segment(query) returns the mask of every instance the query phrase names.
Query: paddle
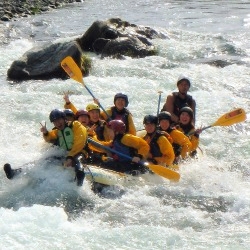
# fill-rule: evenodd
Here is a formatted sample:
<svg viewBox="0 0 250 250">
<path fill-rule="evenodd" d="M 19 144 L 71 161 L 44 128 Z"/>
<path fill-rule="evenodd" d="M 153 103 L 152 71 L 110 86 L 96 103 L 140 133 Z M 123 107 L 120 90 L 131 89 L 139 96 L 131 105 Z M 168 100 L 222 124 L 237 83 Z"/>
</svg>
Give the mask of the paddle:
<svg viewBox="0 0 250 250">
<path fill-rule="evenodd" d="M 93 99 L 97 100 L 97 99 L 91 91 L 84 82 L 83 80 L 83 76 L 81 71 L 77 64 L 75 62 L 72 57 L 68 56 L 61 61 L 61 66 L 68 75 L 68 76 L 84 86 L 89 93 L 93 98 Z M 105 113 L 109 120 L 111 120 L 110 116 L 107 113 L 103 107 L 100 103 L 99 100 L 97 103 L 99 106 L 103 111 Z"/>
<path fill-rule="evenodd" d="M 161 98 L 161 94 L 164 93 L 162 91 L 158 91 L 159 95 L 158 102 L 157 113 L 157 117 L 159 115 L 160 107 Z M 138 130 L 137 131 L 137 132 L 144 131 L 145 131 L 145 128 Z M 140 135 L 139 137 L 141 137 Z"/>
<path fill-rule="evenodd" d="M 161 99 L 161 95 L 163 92 L 162 91 L 158 91 L 159 95 L 158 102 L 157 115 L 158 116 L 159 115 L 160 105 Z"/>
<path fill-rule="evenodd" d="M 217 121 L 210 125 L 201 129 L 202 131 L 215 126 L 228 126 L 245 121 L 246 119 L 246 112 L 241 108 L 237 108 L 239 109 L 235 109 L 227 113 L 226 113 L 220 117 Z M 195 133 L 196 132 L 193 132 L 188 135 L 191 135 Z"/>
<path fill-rule="evenodd" d="M 160 165 L 156 165 L 150 164 L 147 162 L 142 161 L 138 163 L 148 168 L 153 172 L 172 181 L 179 181 L 180 177 L 180 174 L 172 170 L 167 168 Z M 90 138 L 88 138 L 88 141 L 94 145 L 103 149 L 110 152 L 114 153 L 127 159 L 132 161 L 132 157 L 129 156 L 115 150 L 101 144 Z"/>
</svg>

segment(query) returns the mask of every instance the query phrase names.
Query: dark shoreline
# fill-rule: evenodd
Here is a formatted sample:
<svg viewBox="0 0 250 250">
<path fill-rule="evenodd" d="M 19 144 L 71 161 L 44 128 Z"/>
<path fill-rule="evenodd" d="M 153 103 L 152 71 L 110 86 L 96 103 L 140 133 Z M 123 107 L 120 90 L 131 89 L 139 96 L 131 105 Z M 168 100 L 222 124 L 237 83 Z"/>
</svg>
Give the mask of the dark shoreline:
<svg viewBox="0 0 250 250">
<path fill-rule="evenodd" d="M 48 11 L 51 9 L 61 8 L 60 7 L 65 4 L 77 2 L 84 2 L 81 0 L 2 0 L 0 3 L 0 21 L 9 21 L 15 18 L 26 17 Z"/>
</svg>

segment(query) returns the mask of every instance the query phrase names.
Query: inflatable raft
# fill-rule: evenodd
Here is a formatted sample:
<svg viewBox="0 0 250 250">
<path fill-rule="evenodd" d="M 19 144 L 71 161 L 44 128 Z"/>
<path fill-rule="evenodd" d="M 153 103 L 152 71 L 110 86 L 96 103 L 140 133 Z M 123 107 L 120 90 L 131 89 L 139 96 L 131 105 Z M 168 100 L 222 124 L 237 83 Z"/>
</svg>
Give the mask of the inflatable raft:
<svg viewBox="0 0 250 250">
<path fill-rule="evenodd" d="M 85 177 L 88 180 L 92 182 L 95 182 L 100 183 L 106 185 L 119 185 L 117 184 L 123 185 L 127 178 L 127 175 L 123 173 L 117 172 L 112 170 L 106 169 L 96 166 L 89 165 L 89 166 L 84 167 Z"/>
</svg>

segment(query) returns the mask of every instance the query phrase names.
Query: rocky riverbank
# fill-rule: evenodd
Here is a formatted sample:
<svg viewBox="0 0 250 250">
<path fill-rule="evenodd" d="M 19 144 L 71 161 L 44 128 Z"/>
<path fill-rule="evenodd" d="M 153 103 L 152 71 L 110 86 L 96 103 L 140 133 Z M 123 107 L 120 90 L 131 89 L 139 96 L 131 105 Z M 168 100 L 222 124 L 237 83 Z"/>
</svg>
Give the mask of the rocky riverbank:
<svg viewBox="0 0 250 250">
<path fill-rule="evenodd" d="M 1 0 L 0 5 L 0 20 L 3 21 L 9 21 L 14 18 L 26 17 L 37 14 L 57 8 L 61 7 L 64 4 L 76 2 L 83 2 L 83 0 Z"/>
</svg>

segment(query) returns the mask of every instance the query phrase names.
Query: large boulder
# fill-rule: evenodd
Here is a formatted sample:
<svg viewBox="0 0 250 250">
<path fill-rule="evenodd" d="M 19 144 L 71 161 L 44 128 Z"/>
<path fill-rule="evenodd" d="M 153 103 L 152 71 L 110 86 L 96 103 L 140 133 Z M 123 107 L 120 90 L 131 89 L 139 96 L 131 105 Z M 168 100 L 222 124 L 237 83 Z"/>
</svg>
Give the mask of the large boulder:
<svg viewBox="0 0 250 250">
<path fill-rule="evenodd" d="M 124 21 L 119 18 L 113 18 L 106 21 L 98 21 L 94 22 L 81 38 L 77 39 L 81 47 L 85 51 L 90 51 L 99 54 L 103 57 L 113 57 L 120 58 L 124 56 L 137 57 L 144 57 L 157 54 L 157 52 L 154 46 L 150 40 L 157 38 L 166 39 L 167 36 L 149 27 L 140 26 Z"/>
<path fill-rule="evenodd" d="M 13 62 L 7 73 L 8 78 L 20 81 L 20 80 L 37 79 L 46 79 L 59 78 L 66 79 L 67 75 L 61 67 L 60 63 L 68 55 L 72 56 L 78 65 L 81 65 L 81 60 L 82 52 L 78 44 L 74 40 L 69 42 L 58 43 L 52 44 L 54 43 L 47 44 L 40 47 L 36 47 L 26 52 L 20 59 Z"/>
<path fill-rule="evenodd" d="M 149 27 L 138 26 L 133 24 L 131 24 L 118 18 L 113 18 L 106 21 L 97 21 L 93 23 L 83 36 L 69 42 L 50 43 L 42 46 L 33 48 L 25 53 L 20 59 L 13 62 L 7 73 L 9 79 L 17 80 L 36 79 L 45 79 L 60 78 L 65 79 L 67 76 L 61 67 L 60 64 L 63 58 L 71 55 L 86 77 L 91 66 L 90 60 L 84 65 L 82 58 L 84 58 L 84 51 L 92 52 L 98 54 L 102 57 L 125 58 L 126 55 L 135 58 L 155 55 L 157 51 L 151 41 L 154 38 L 166 39 L 167 36 Z"/>
</svg>

